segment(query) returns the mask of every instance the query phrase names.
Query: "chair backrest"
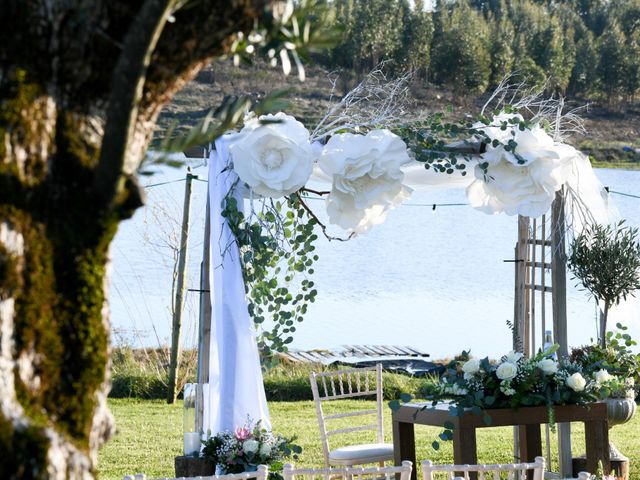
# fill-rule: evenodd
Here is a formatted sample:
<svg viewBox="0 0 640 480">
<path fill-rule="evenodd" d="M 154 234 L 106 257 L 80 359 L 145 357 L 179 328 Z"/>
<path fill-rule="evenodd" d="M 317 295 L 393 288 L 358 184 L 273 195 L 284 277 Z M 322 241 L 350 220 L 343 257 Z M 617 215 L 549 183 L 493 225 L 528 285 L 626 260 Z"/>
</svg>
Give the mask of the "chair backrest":
<svg viewBox="0 0 640 480">
<path fill-rule="evenodd" d="M 268 472 L 268 467 L 264 465 L 258 465 L 257 471 L 234 474 L 217 475 L 209 476 L 186 477 L 172 478 L 168 478 L 154 479 L 157 480 L 248 480 L 252 479 L 259 480 L 267 480 Z M 137 474 L 135 475 L 126 475 L 123 480 L 149 480 L 145 474 Z"/>
<path fill-rule="evenodd" d="M 350 480 L 397 480 L 399 474 L 399 480 L 410 480 L 412 468 L 412 463 L 409 461 L 403 461 L 401 466 L 377 467 L 357 468 L 353 467 L 343 468 L 307 469 L 296 469 L 291 465 L 288 464 L 284 466 L 283 474 L 284 480 L 335 480 L 339 479 Z"/>
<path fill-rule="evenodd" d="M 533 480 L 544 480 L 545 464 L 545 459 L 542 457 L 536 457 L 533 463 L 504 464 L 482 465 L 436 465 L 428 460 L 422 462 L 423 480 L 436 480 L 440 479 L 455 480 L 466 480 L 470 479 L 469 472 L 478 472 L 477 476 L 478 480 L 501 480 L 505 479 L 512 480 L 526 478 L 526 471 L 533 471 Z"/>
<path fill-rule="evenodd" d="M 369 430 L 376 430 L 376 441 L 380 443 L 384 442 L 383 417 L 382 403 L 383 399 L 382 388 L 382 365 L 378 364 L 374 367 L 347 369 L 317 373 L 311 371 L 310 378 L 311 386 L 316 407 L 325 461 L 325 465 L 329 466 L 329 436 L 337 434 Z M 335 400 L 355 398 L 375 395 L 376 401 L 376 408 L 372 409 L 327 415 L 323 414 L 322 402 Z M 327 421 L 340 418 L 376 415 L 375 423 L 331 430 L 327 428 Z"/>
</svg>

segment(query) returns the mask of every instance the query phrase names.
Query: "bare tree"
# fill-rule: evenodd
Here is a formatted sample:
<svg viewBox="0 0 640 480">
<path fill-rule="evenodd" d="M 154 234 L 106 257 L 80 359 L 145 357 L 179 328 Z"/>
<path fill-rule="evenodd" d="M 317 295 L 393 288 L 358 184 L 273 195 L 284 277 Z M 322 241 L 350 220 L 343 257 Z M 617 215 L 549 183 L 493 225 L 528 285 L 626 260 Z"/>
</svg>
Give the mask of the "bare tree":
<svg viewBox="0 0 640 480">
<path fill-rule="evenodd" d="M 142 196 L 134 175 L 150 140 L 161 109 L 183 85 L 214 57 L 228 52 L 238 31 L 247 33 L 265 6 L 263 0 L 195 0 L 181 8 L 176 0 L 0 0 L 0 34 L 0 453 L 0 478 L 91 478 L 95 475 L 97 448 L 111 436 L 114 422 L 106 407 L 109 353 L 109 320 L 106 289 L 110 244 L 119 222 L 141 205 Z"/>
</svg>

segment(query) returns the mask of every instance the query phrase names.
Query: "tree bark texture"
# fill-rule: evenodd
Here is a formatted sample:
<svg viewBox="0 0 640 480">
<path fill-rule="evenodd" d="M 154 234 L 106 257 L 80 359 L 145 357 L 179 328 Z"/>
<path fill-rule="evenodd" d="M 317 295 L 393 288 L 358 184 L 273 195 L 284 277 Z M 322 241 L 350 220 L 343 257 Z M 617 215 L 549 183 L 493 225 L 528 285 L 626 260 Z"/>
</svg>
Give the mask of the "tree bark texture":
<svg viewBox="0 0 640 480">
<path fill-rule="evenodd" d="M 237 31 L 248 32 L 263 8 L 263 0 L 204 0 L 188 2 L 185 8 L 172 12 L 176 0 L 0 0 L 0 479 L 94 478 L 97 450 L 111 435 L 115 425 L 105 403 L 109 385 L 109 316 L 107 294 L 109 247 L 120 221 L 129 217 L 143 201 L 134 174 L 150 141 L 158 114 L 175 93 L 214 57 L 227 51 Z M 109 132 L 109 148 L 103 146 L 105 133 Z"/>
</svg>

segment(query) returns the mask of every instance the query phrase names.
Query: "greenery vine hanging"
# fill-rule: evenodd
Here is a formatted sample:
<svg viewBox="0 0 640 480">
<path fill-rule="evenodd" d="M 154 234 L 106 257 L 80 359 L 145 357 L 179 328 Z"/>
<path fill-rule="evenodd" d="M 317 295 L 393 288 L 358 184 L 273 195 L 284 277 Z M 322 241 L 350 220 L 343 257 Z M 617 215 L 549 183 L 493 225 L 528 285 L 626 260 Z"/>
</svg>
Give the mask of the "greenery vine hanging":
<svg viewBox="0 0 640 480">
<path fill-rule="evenodd" d="M 249 313 L 257 327 L 261 328 L 258 344 L 264 364 L 269 365 L 275 362 L 274 352 L 285 352 L 293 337 L 297 324 L 303 321 L 310 303 L 314 302 L 317 294 L 313 281 L 308 278 L 314 273 L 314 262 L 318 260 L 314 243 L 318 236 L 313 230 L 318 221 L 310 215 L 297 194 L 292 194 L 283 201 L 267 198 L 259 200 L 262 209 L 245 216 L 238 208 L 237 200 L 230 195 L 225 198 L 222 214 L 227 220 L 237 242 L 243 271 Z M 268 320 L 272 320 L 272 327 L 264 328 Z"/>
</svg>

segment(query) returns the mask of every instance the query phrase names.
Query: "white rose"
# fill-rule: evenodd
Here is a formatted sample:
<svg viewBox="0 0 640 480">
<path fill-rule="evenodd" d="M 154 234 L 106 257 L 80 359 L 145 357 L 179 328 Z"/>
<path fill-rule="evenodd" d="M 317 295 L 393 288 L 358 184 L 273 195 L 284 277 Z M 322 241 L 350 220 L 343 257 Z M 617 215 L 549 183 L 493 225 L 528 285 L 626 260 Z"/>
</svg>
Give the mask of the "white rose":
<svg viewBox="0 0 640 480">
<path fill-rule="evenodd" d="M 270 455 L 272 449 L 270 445 L 266 443 L 263 443 L 261 447 L 260 446 L 259 454 L 264 457 L 266 457 Z"/>
<path fill-rule="evenodd" d="M 462 396 L 467 395 L 468 391 L 467 389 L 463 388 L 456 384 L 447 384 L 444 389 L 445 393 Z"/>
<path fill-rule="evenodd" d="M 518 369 L 516 364 L 509 362 L 504 362 L 500 364 L 496 371 L 496 376 L 501 380 L 510 380 L 515 378 Z"/>
<path fill-rule="evenodd" d="M 614 375 L 613 377 L 606 369 L 601 369 L 593 374 L 595 381 L 600 384 L 611 380 L 614 379 Z"/>
<path fill-rule="evenodd" d="M 580 392 L 584 390 L 587 382 L 584 378 L 580 373 L 576 372 L 570 376 L 566 379 L 566 385 L 570 388 L 576 392 Z"/>
<path fill-rule="evenodd" d="M 471 377 L 480 370 L 480 364 L 479 360 L 473 359 L 466 361 L 462 366 L 462 370 L 464 373 L 464 378 L 469 378 Z"/>
<path fill-rule="evenodd" d="M 270 197 L 282 197 L 298 190 L 305 185 L 312 172 L 314 156 L 309 140 L 309 131 L 293 117 L 281 112 L 275 115 L 264 115 L 257 119 L 249 122 L 231 142 L 229 148 L 230 157 L 233 162 L 233 168 L 241 180 L 249 185 L 257 194 Z M 279 120 L 279 123 L 260 124 L 259 120 Z"/>
<path fill-rule="evenodd" d="M 244 441 L 242 447 L 244 452 L 248 454 L 253 454 L 257 452 L 259 447 L 259 442 L 255 440 L 251 439 L 249 439 Z"/>
<path fill-rule="evenodd" d="M 510 351 L 505 357 L 507 362 L 514 363 L 512 364 L 517 364 L 519 360 L 523 358 L 524 354 L 520 352 L 518 352 Z"/>
<path fill-rule="evenodd" d="M 552 359 L 548 358 L 541 360 L 537 363 L 537 367 L 546 375 L 555 374 L 558 370 L 558 363 Z"/>
<path fill-rule="evenodd" d="M 326 144 L 319 159 L 319 166 L 326 174 L 332 177 L 332 188 L 327 200 L 327 210 L 330 222 L 355 233 L 362 233 L 385 220 L 388 211 L 398 205 L 409 196 L 412 190 L 401 183 L 405 177 L 400 167 L 410 161 L 406 146 L 401 138 L 387 130 L 373 130 L 364 135 L 358 135 L 347 133 L 334 135 Z"/>
</svg>

